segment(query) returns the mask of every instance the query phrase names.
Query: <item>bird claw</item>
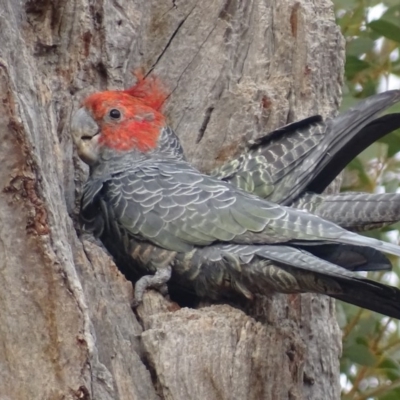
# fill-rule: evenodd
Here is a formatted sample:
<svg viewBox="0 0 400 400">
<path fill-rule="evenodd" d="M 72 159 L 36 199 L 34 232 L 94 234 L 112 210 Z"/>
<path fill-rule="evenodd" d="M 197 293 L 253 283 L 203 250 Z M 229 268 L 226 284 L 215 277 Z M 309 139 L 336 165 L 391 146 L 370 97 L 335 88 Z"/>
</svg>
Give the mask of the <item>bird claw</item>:
<svg viewBox="0 0 400 400">
<path fill-rule="evenodd" d="M 131 304 L 131 307 L 134 309 L 138 307 L 142 303 L 143 299 L 144 292 L 149 288 L 155 288 L 164 296 L 168 295 L 168 288 L 166 283 L 168 282 L 171 276 L 172 271 L 170 266 L 166 267 L 167 268 L 158 269 L 154 275 L 146 275 L 141 278 L 136 282 L 135 287 L 134 299 Z"/>
</svg>

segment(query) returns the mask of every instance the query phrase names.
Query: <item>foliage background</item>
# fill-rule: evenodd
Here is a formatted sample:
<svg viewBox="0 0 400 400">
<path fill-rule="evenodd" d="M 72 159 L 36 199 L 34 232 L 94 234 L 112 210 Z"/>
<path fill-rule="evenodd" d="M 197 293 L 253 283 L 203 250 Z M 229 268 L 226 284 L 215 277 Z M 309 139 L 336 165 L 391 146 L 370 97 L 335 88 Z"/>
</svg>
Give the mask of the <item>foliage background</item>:
<svg viewBox="0 0 400 400">
<path fill-rule="evenodd" d="M 346 40 L 346 62 L 342 109 L 347 109 L 360 99 L 388 89 L 400 89 L 400 0 L 375 1 L 371 0 L 334 0 L 337 21 Z M 343 356 L 341 366 L 342 399 L 348 400 L 365 400 L 369 399 L 390 400 L 400 400 L 400 322 L 347 304 L 338 302 L 339 322 L 343 330 Z M 400 129 L 371 146 L 349 165 L 344 175 L 342 191 L 391 192 L 399 191 L 400 171 Z M 393 259 L 393 272 L 371 274 L 371 277 L 396 286 L 400 285 L 400 261 Z M 400 223 L 387 229 L 369 232 L 369 235 L 398 243 Z M 400 112 L 400 104 L 393 108 L 388 112 Z"/>
</svg>

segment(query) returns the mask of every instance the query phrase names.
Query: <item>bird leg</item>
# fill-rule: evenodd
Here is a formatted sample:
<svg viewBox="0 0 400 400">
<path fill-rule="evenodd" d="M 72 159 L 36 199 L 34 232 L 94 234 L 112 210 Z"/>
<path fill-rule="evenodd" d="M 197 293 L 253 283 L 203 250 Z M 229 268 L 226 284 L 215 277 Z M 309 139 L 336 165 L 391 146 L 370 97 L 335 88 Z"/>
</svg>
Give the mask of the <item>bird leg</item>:
<svg viewBox="0 0 400 400">
<path fill-rule="evenodd" d="M 168 288 L 166 284 L 169 280 L 172 272 L 171 265 L 163 268 L 158 269 L 154 275 L 146 275 L 141 278 L 136 282 L 135 286 L 134 295 L 134 299 L 132 303 L 132 308 L 135 308 L 141 304 L 143 299 L 144 292 L 149 288 L 153 288 L 158 290 L 162 295 L 166 296 L 168 293 Z"/>
</svg>

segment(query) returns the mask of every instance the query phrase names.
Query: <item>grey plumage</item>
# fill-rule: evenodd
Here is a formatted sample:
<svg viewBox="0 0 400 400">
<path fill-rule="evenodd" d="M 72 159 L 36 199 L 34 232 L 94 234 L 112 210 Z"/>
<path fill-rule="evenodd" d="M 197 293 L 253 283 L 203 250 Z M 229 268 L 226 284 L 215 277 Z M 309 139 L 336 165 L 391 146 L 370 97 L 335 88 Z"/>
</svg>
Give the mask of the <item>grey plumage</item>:
<svg viewBox="0 0 400 400">
<path fill-rule="evenodd" d="M 400 194 L 388 195 L 363 194 L 357 197 L 353 195 L 339 197 L 335 195 L 321 195 L 322 192 L 351 160 L 372 143 L 390 132 L 400 127 L 400 114 L 391 114 L 376 118 L 378 114 L 400 100 L 400 90 L 394 90 L 373 96 L 361 102 L 351 109 L 335 118 L 323 120 L 319 115 L 288 125 L 249 143 L 245 152 L 235 159 L 229 161 L 212 172 L 211 175 L 231 183 L 242 189 L 274 202 L 304 209 L 347 228 L 359 231 L 390 224 L 400 220 Z M 379 201 L 380 207 L 375 207 Z"/>
<path fill-rule="evenodd" d="M 356 276 L 354 272 L 361 269 L 387 269 L 391 265 L 381 251 L 400 256 L 400 247 L 374 239 L 360 236 L 312 214 L 276 204 L 241 190 L 229 183 L 200 173 L 184 159 L 178 140 L 171 130 L 166 128 L 161 131 L 157 147 L 149 151 L 141 151 L 134 147 L 129 150 L 120 151 L 101 145 L 101 131 L 92 126 L 94 118 L 103 118 L 89 108 L 78 112 L 72 123 L 73 137 L 79 147 L 85 145 L 90 158 L 91 167 L 90 176 L 84 188 L 81 206 L 81 217 L 85 228 L 97 234 L 117 261 L 120 268 L 139 281 L 135 285 L 136 300 L 140 302 L 144 289 L 149 286 L 161 286 L 170 279 L 171 284 L 202 297 L 222 298 L 240 295 L 250 299 L 256 293 L 265 294 L 275 291 L 287 293 L 308 292 L 322 293 L 360 305 L 396 318 L 400 318 L 399 290 Z M 94 138 L 91 148 L 88 138 Z M 86 133 L 85 124 L 90 132 Z"/>
<path fill-rule="evenodd" d="M 217 241 L 241 244 L 269 244 L 320 240 L 368 246 L 400 256 L 400 247 L 351 233 L 334 224 L 306 212 L 272 203 L 237 189 L 230 184 L 202 174 L 185 161 L 156 159 L 149 159 L 126 167 L 123 172 L 114 173 L 101 187 L 101 199 L 113 213 L 113 220 L 123 230 L 133 237 L 137 236 L 142 240 L 148 240 L 165 249 L 178 252 L 189 252 L 196 246 L 208 246 Z M 92 183 L 89 178 L 82 201 L 82 212 L 93 203 L 96 193 L 90 190 Z"/>
<path fill-rule="evenodd" d="M 293 207 L 306 210 L 325 219 L 332 221 L 340 226 L 353 231 L 364 231 L 379 228 L 393 224 L 400 220 L 400 193 L 385 193 L 377 194 L 350 192 L 341 193 L 329 195 L 320 195 L 312 193 L 306 193 L 292 203 Z"/>
<path fill-rule="evenodd" d="M 376 288 L 380 285 L 356 276 L 352 270 L 365 269 L 387 269 L 389 262 L 383 255 L 376 263 L 375 257 L 380 254 L 372 249 L 400 255 L 400 247 L 374 239 L 361 237 L 311 214 L 272 203 L 238 190 L 229 184 L 201 174 L 185 161 L 151 158 L 126 166 L 121 172 L 113 173 L 100 187 L 96 181 L 97 190 L 92 190 L 90 178 L 86 186 L 82 203 L 82 218 L 91 224 L 86 215 L 95 215 L 95 226 L 103 225 L 98 233 L 109 249 L 118 258 L 122 253 L 130 268 L 137 268 L 137 276 L 172 268 L 173 274 L 172 283 L 198 295 L 213 298 L 232 297 L 236 292 L 249 298 L 255 293 L 266 293 L 273 290 L 287 293 L 311 291 L 345 298 L 351 302 L 351 291 L 341 291 L 341 281 L 346 282 L 347 287 L 351 287 L 350 281 L 361 287 L 363 282 Z M 362 262 L 357 261 L 352 265 L 349 258 L 339 259 L 341 252 L 354 257 L 354 250 L 360 250 Z M 388 313 L 379 300 L 376 305 L 368 304 L 369 308 Z M 335 243 L 344 247 L 334 256 Z M 358 265 L 369 265 L 374 262 L 374 267 L 358 268 Z M 143 289 L 139 284 L 137 292 L 142 293 Z M 93 213 L 93 206 L 98 209 Z M 320 249 L 325 246 L 325 253 Z"/>
</svg>

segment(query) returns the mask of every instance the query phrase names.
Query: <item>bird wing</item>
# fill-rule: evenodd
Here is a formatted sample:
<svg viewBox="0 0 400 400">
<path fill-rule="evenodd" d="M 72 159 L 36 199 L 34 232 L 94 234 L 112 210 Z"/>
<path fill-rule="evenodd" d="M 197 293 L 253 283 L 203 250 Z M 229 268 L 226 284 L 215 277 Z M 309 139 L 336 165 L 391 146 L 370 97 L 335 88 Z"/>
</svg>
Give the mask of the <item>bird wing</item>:
<svg viewBox="0 0 400 400">
<path fill-rule="evenodd" d="M 242 191 L 229 184 L 200 173 L 184 161 L 174 162 L 150 160 L 113 176 L 103 184 L 103 188 L 97 192 L 120 228 L 139 239 L 149 241 L 165 249 L 181 252 L 188 252 L 195 246 L 206 246 L 216 242 L 226 242 L 242 244 L 280 244 L 297 242 L 313 246 L 325 241 L 373 247 L 378 250 L 393 254 L 400 255 L 400 247 L 374 239 L 363 237 L 345 230 L 334 224 L 306 212 L 274 204 Z"/>
<path fill-rule="evenodd" d="M 375 117 L 383 111 L 400 100 L 400 90 L 393 90 L 369 97 L 344 113 L 333 119 L 322 120 L 320 116 L 316 116 L 288 125 L 249 143 L 248 151 L 236 159 L 232 160 L 220 167 L 211 174 L 215 177 L 228 181 L 240 188 L 278 203 L 288 205 L 306 190 L 321 193 L 349 162 L 363 150 L 378 139 L 400 127 L 400 114 L 390 114 L 379 118 Z"/>
<path fill-rule="evenodd" d="M 193 280 L 193 286 L 198 294 L 205 297 L 218 298 L 225 294 L 226 283 L 229 282 L 230 288 L 248 298 L 252 298 L 255 293 L 266 294 L 274 291 L 287 293 L 304 292 L 311 292 L 323 294 L 343 300 L 381 313 L 396 318 L 400 318 L 400 290 L 359 276 L 350 270 L 336 265 L 314 256 L 306 251 L 289 246 L 263 245 L 259 246 L 249 245 L 214 245 L 194 251 L 191 262 L 183 264 L 191 266 L 183 271 L 186 277 Z"/>
</svg>

